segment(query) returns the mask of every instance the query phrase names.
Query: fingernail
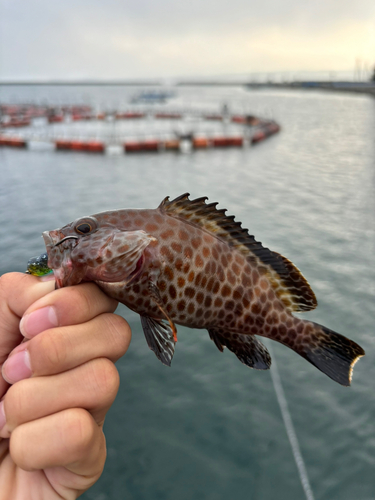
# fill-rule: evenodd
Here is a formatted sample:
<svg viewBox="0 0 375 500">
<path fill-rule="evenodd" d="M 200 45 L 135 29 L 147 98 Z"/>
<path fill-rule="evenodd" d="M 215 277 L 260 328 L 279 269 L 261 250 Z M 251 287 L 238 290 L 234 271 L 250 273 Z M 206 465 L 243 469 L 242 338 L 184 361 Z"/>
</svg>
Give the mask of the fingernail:
<svg viewBox="0 0 375 500">
<path fill-rule="evenodd" d="M 32 374 L 30 362 L 30 358 L 29 354 L 27 350 L 22 351 L 17 353 L 8 358 L 3 365 L 2 370 L 2 376 L 8 383 L 13 384 L 19 381 L 30 377 Z"/>
<path fill-rule="evenodd" d="M 45 330 L 58 326 L 58 321 L 56 313 L 54 307 L 50 306 L 47 306 L 32 312 L 24 316 L 23 317 L 20 322 L 20 330 L 23 335 L 28 338 L 31 338 Z"/>
<path fill-rule="evenodd" d="M 6 422 L 6 419 L 4 409 L 4 401 L 1 401 L 0 404 L 0 432 L 4 426 Z"/>
</svg>

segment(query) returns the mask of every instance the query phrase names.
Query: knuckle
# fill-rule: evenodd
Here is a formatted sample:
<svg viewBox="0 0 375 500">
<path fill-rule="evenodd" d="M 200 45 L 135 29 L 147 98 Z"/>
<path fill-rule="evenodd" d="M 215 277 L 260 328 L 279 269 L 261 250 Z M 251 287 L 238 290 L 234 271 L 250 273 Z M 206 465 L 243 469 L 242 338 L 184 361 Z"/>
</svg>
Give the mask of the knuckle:
<svg viewBox="0 0 375 500">
<path fill-rule="evenodd" d="M 9 442 L 10 454 L 16 465 L 27 471 L 33 471 L 33 462 L 30 455 L 28 446 L 25 446 L 25 440 L 27 443 L 27 436 L 25 435 L 25 431 L 24 426 L 16 428 L 12 433 L 10 437 L 10 444 Z"/>
<path fill-rule="evenodd" d="M 103 311 L 112 312 L 117 308 L 118 302 L 114 299 L 110 297 L 99 288 L 96 284 L 91 282 L 92 283 L 84 283 L 80 285 L 80 287 L 87 301 L 90 308 L 95 311 Z"/>
<path fill-rule="evenodd" d="M 29 382 L 28 378 L 27 380 L 22 380 L 15 384 L 10 386 L 5 397 L 5 403 L 4 403 L 8 426 L 14 427 L 23 421 L 24 413 L 26 408 L 26 412 L 29 405 L 30 392 L 29 389 Z"/>
<path fill-rule="evenodd" d="M 10 289 L 12 286 L 12 284 L 14 279 L 15 273 L 6 273 L 0 276 L 0 291 L 1 293 L 9 287 Z"/>
<path fill-rule="evenodd" d="M 107 325 L 107 330 L 110 337 L 110 341 L 113 351 L 120 357 L 125 354 L 129 346 L 131 338 L 131 331 L 129 326 L 125 319 L 120 316 L 116 314 L 108 314 L 105 318 Z"/>
<path fill-rule="evenodd" d="M 92 312 L 92 302 L 85 291 L 85 287 L 81 286 L 75 286 L 58 290 L 60 293 L 60 300 L 62 300 L 64 305 L 64 310 L 69 311 L 69 317 L 84 316 L 91 316 Z"/>
<path fill-rule="evenodd" d="M 53 373 L 65 366 L 68 354 L 68 349 L 66 344 L 63 340 L 63 335 L 62 330 L 56 328 L 51 331 L 44 332 L 40 334 L 33 339 L 33 343 L 29 347 L 32 367 L 34 368 L 35 374 Z"/>
<path fill-rule="evenodd" d="M 64 312 L 64 314 L 68 314 L 69 317 L 80 318 L 93 318 L 104 311 L 112 311 L 114 308 L 113 304 L 116 302 L 107 296 L 93 283 L 84 283 L 77 286 L 62 289 L 58 290 L 60 299 L 60 306 Z"/>
<path fill-rule="evenodd" d="M 4 274 L 0 276 L 0 296 L 2 297 L 6 290 L 8 286 L 8 284 L 10 273 L 6 274 Z"/>
<path fill-rule="evenodd" d="M 14 279 L 17 274 L 18 273 L 7 273 L 0 276 L 0 296 L 2 300 L 1 299 L 2 304 L 7 297 L 8 293 L 8 292 L 14 288 Z"/>
<path fill-rule="evenodd" d="M 81 456 L 84 456 L 91 447 L 97 432 L 97 425 L 91 415 L 84 409 L 77 408 L 75 409 L 70 409 L 66 414 L 66 423 L 65 427 L 67 434 L 66 438 L 70 444 L 72 451 L 74 451 L 77 459 Z"/>
<path fill-rule="evenodd" d="M 74 295 L 71 299 L 76 305 L 76 307 L 80 309 L 86 315 L 90 317 L 93 315 L 94 303 L 92 296 L 90 292 L 90 287 L 81 286 L 81 287 L 77 286 L 72 289 Z"/>
<path fill-rule="evenodd" d="M 120 381 L 118 372 L 114 364 L 108 358 L 98 358 L 91 363 L 91 378 L 93 382 L 93 390 L 94 390 L 98 401 L 105 402 L 112 401 L 116 396 L 119 386 Z"/>
</svg>

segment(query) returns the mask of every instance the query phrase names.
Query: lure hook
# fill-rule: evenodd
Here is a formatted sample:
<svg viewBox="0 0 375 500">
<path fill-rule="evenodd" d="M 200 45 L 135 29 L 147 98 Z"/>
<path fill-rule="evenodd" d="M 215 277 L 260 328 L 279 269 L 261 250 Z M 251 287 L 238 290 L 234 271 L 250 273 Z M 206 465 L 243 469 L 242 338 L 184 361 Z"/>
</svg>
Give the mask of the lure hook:
<svg viewBox="0 0 375 500">
<path fill-rule="evenodd" d="M 74 239 L 78 240 L 79 238 L 76 236 L 66 236 L 53 246 L 55 247 L 59 245 L 65 241 L 69 239 Z"/>
</svg>

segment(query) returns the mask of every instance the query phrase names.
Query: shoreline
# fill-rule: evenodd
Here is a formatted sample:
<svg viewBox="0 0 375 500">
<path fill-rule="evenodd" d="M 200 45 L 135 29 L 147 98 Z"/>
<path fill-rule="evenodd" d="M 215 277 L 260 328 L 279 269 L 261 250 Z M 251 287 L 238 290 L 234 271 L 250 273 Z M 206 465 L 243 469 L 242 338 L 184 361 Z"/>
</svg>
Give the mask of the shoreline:
<svg viewBox="0 0 375 500">
<path fill-rule="evenodd" d="M 303 81 L 283 82 L 279 83 L 268 81 L 270 82 L 223 81 L 211 80 L 177 80 L 169 85 L 160 80 L 145 80 L 133 81 L 129 80 L 117 81 L 80 80 L 74 81 L 60 81 L 62 80 L 50 81 L 0 81 L 0 87 L 5 86 L 96 86 L 119 86 L 142 87 L 205 87 L 209 86 L 236 87 L 243 87 L 249 90 L 271 89 L 294 90 L 324 90 L 338 92 L 346 92 L 364 94 L 375 96 L 375 82 L 330 81 Z"/>
</svg>

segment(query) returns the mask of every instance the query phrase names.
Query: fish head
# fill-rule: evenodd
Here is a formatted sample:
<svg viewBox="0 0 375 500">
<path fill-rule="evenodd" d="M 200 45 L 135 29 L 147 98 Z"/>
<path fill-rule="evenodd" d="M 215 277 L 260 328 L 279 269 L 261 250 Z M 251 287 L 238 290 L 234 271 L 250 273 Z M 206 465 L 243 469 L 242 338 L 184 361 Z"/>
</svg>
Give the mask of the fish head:
<svg viewBox="0 0 375 500">
<path fill-rule="evenodd" d="M 54 272 L 57 288 L 75 285 L 83 281 L 123 282 L 127 284 L 134 280 L 141 272 L 144 264 L 143 254 L 145 249 L 155 238 L 141 230 L 129 231 L 121 229 L 103 219 L 100 215 L 94 216 L 89 216 L 78 219 L 59 229 L 44 232 L 43 236 L 48 256 L 48 265 Z"/>
</svg>

